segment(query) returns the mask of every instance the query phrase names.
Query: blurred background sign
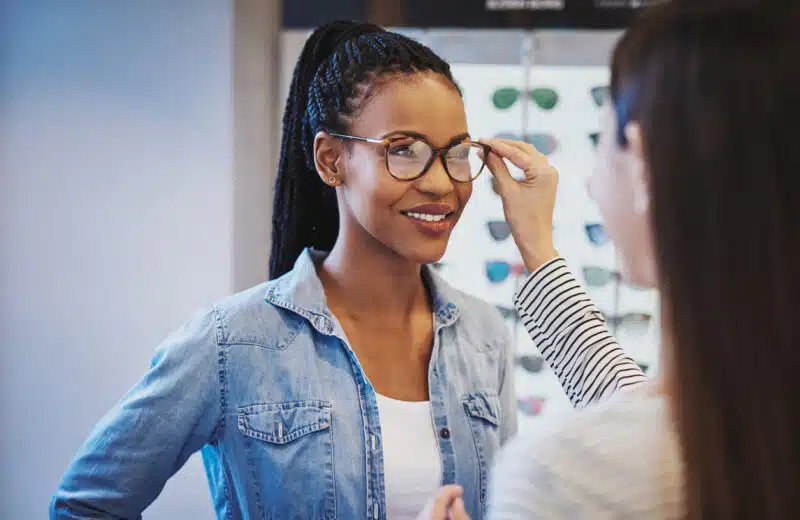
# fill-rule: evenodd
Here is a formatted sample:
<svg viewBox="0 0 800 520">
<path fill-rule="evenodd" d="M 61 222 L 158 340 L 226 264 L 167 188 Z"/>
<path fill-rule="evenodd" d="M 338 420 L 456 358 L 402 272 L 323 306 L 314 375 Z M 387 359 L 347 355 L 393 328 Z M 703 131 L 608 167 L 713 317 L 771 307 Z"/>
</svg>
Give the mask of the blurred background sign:
<svg viewBox="0 0 800 520">
<path fill-rule="evenodd" d="M 285 28 L 305 28 L 312 27 L 333 19 L 348 19 L 365 20 L 392 27 L 442 28 L 515 28 L 610 29 L 626 27 L 642 7 L 655 3 L 660 0 L 423 0 L 354 0 L 331 2 L 327 0 L 283 0 L 283 24 Z"/>
</svg>

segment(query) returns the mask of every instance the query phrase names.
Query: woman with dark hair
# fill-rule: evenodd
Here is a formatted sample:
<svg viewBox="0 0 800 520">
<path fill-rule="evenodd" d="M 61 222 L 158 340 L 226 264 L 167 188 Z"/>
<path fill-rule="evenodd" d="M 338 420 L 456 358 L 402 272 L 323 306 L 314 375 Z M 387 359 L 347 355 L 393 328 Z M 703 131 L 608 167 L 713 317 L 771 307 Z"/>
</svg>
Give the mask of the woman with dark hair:
<svg viewBox="0 0 800 520">
<path fill-rule="evenodd" d="M 589 518 L 779 520 L 800 517 L 800 319 L 800 148 L 796 142 L 800 117 L 800 9 L 794 6 L 716 6 L 694 2 L 666 2 L 648 11 L 621 38 L 613 55 L 611 96 L 598 149 L 598 163 L 589 187 L 623 263 L 624 278 L 637 285 L 659 288 L 662 298 L 662 346 L 658 392 L 617 396 L 562 423 L 534 439 L 518 438 L 501 453 L 492 478 L 489 516 L 492 520 Z M 525 197 L 497 161 L 489 164 L 504 183 L 507 197 Z M 505 155 L 537 177 L 536 156 L 505 151 Z"/>
<path fill-rule="evenodd" d="M 200 313 L 160 346 L 149 371 L 97 426 L 66 473 L 51 505 L 51 518 L 137 518 L 191 454 L 201 449 L 218 518 L 401 519 L 464 512 L 481 519 L 486 505 L 488 471 L 498 449 L 516 433 L 516 399 L 513 383 L 514 351 L 504 322 L 497 309 L 449 286 L 426 265 L 441 259 L 452 230 L 470 197 L 473 181 L 482 171 L 488 146 L 471 140 L 461 95 L 447 63 L 416 41 L 369 24 L 335 22 L 319 28 L 308 39 L 295 68 L 285 114 L 275 198 L 269 282 L 233 296 Z M 553 321 L 553 328 L 535 332 L 545 355 L 578 407 L 644 378 L 634 362 L 614 344 L 596 341 L 590 332 L 566 342 L 563 322 Z M 542 208 L 541 229 L 531 227 L 534 238 L 524 255 L 530 272 L 552 258 L 552 205 Z M 554 171 L 546 180 L 555 192 Z M 521 299 L 520 308 L 530 308 L 531 300 Z"/>
</svg>

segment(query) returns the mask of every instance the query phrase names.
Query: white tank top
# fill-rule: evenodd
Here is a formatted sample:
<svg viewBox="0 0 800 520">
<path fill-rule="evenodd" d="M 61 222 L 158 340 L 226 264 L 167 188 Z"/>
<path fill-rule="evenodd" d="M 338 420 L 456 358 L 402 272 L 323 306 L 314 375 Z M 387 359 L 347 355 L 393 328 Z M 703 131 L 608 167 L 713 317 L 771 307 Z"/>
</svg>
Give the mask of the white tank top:
<svg viewBox="0 0 800 520">
<path fill-rule="evenodd" d="M 436 493 L 441 486 L 442 473 L 440 453 L 433 423 L 431 406 L 429 401 L 415 402 L 400 401 L 377 394 L 377 401 L 381 425 L 386 497 L 387 518 L 394 520 L 413 520 Z"/>
</svg>

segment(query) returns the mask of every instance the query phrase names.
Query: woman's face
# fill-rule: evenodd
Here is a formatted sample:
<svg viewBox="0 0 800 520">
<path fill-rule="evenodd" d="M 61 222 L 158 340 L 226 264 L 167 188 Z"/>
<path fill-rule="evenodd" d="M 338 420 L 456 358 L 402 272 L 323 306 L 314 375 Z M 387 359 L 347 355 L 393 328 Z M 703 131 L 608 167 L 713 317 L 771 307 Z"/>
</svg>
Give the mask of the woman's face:
<svg viewBox="0 0 800 520">
<path fill-rule="evenodd" d="M 619 145 L 617 137 L 617 118 L 611 104 L 607 103 L 602 117 L 601 132 L 597 149 L 596 165 L 589 182 L 589 193 L 598 206 L 603 218 L 607 234 L 613 243 L 620 258 L 622 274 L 628 282 L 641 287 L 655 287 L 657 282 L 650 219 L 649 173 L 645 159 L 643 137 L 640 126 L 636 123 L 631 123 L 626 126 L 627 145 L 623 147 Z"/>
<path fill-rule="evenodd" d="M 417 263 L 431 263 L 440 259 L 444 253 L 452 230 L 471 195 L 472 184 L 454 182 L 447 174 L 440 159 L 436 159 L 424 175 L 412 181 L 397 180 L 388 172 L 383 145 L 354 141 L 334 143 L 341 152 L 335 159 L 327 158 L 328 163 L 333 162 L 338 180 L 337 194 L 340 211 L 340 234 L 350 235 L 356 240 L 383 245 L 397 255 Z M 456 89 L 444 78 L 437 74 L 422 73 L 417 75 L 388 78 L 370 98 L 350 123 L 347 133 L 353 136 L 377 139 L 398 136 L 415 136 L 423 138 L 434 147 L 443 147 L 461 142 L 468 138 L 464 105 Z M 410 139 L 398 140 L 399 148 L 392 148 L 398 155 L 413 154 L 415 150 L 402 148 L 403 143 L 412 143 Z"/>
</svg>

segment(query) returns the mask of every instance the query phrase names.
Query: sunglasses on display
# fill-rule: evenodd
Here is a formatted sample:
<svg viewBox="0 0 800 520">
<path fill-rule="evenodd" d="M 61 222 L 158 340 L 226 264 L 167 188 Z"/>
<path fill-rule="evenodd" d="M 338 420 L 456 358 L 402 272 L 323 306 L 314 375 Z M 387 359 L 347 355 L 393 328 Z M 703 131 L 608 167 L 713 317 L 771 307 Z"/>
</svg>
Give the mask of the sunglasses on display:
<svg viewBox="0 0 800 520">
<path fill-rule="evenodd" d="M 597 86 L 591 89 L 591 96 L 596 106 L 600 107 L 605 104 L 610 95 L 610 88 L 607 86 Z"/>
<path fill-rule="evenodd" d="M 487 226 L 489 233 L 494 240 L 499 242 L 505 240 L 511 235 L 510 228 L 507 222 L 503 220 L 495 220 L 487 222 Z"/>
<path fill-rule="evenodd" d="M 526 276 L 528 273 L 524 264 L 514 264 L 504 261 L 487 261 L 485 265 L 486 273 L 488 280 L 492 283 L 499 284 L 507 280 L 509 276 Z"/>
<path fill-rule="evenodd" d="M 598 223 L 586 223 L 585 226 L 585 231 L 588 239 L 593 245 L 600 246 L 604 245 L 608 243 L 608 237 L 606 233 L 602 224 Z"/>
<path fill-rule="evenodd" d="M 553 135 L 544 133 L 535 133 L 517 134 L 509 132 L 505 132 L 495 135 L 496 138 L 522 141 L 532 145 L 536 150 L 545 155 L 548 156 L 555 152 L 558 147 L 558 143 L 556 139 Z"/>
<path fill-rule="evenodd" d="M 543 411 L 546 402 L 546 398 L 538 396 L 526 396 L 524 397 L 518 397 L 517 400 L 518 410 L 524 414 L 531 417 L 539 416 Z"/>
<path fill-rule="evenodd" d="M 620 272 L 597 266 L 585 266 L 582 268 L 584 279 L 589 287 L 603 287 L 614 281 L 621 281 L 621 274 Z"/>
<path fill-rule="evenodd" d="M 629 313 L 621 315 L 609 315 L 603 314 L 606 320 L 614 331 L 621 331 L 634 336 L 643 336 L 648 332 L 652 319 L 652 315 L 645 313 Z"/>
<path fill-rule="evenodd" d="M 519 322 L 520 318 L 519 314 L 516 309 L 499 305 L 496 305 L 496 308 L 500 311 L 502 315 L 505 320 L 513 321 L 514 323 Z"/>
<path fill-rule="evenodd" d="M 605 286 L 612 282 L 622 282 L 622 274 L 618 271 L 596 266 L 584 266 L 582 270 L 585 282 L 588 286 L 597 288 Z M 632 285 L 626 283 L 626 286 L 636 291 L 644 290 L 643 288 Z"/>
<path fill-rule="evenodd" d="M 440 158 L 446 174 L 456 183 L 470 183 L 485 170 L 485 159 L 491 150 L 488 145 L 465 138 L 456 143 L 440 148 L 434 147 L 421 135 L 396 134 L 380 139 L 367 138 L 335 133 L 328 134 L 341 139 L 382 145 L 384 149 L 384 160 L 386 169 L 393 178 L 403 181 L 413 181 L 426 174 L 435 160 Z"/>
<path fill-rule="evenodd" d="M 516 357 L 515 362 L 519 367 L 520 366 L 526 371 L 533 374 L 541 373 L 545 365 L 544 358 L 538 355 L 523 355 Z"/>
<path fill-rule="evenodd" d="M 500 110 L 505 110 L 511 108 L 518 100 L 523 93 L 522 90 L 512 87 L 503 87 L 495 90 L 492 95 L 492 101 L 495 107 Z M 544 110 L 551 110 L 557 105 L 559 98 L 558 94 L 553 88 L 536 88 L 526 92 L 538 107 Z"/>
</svg>

